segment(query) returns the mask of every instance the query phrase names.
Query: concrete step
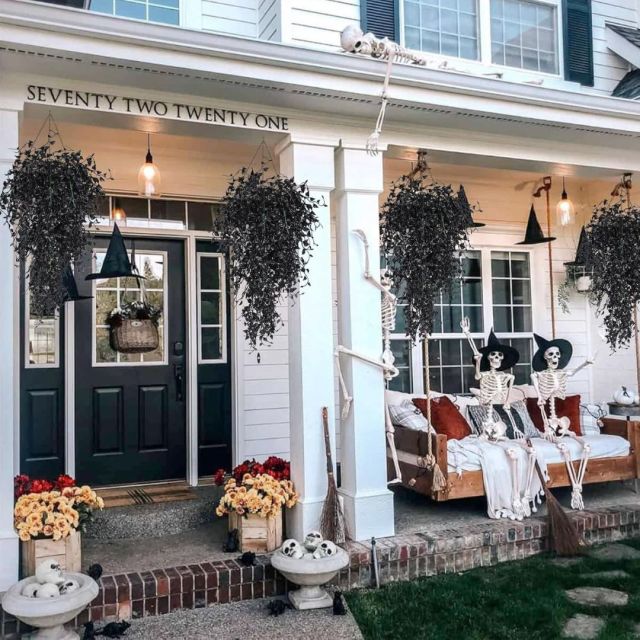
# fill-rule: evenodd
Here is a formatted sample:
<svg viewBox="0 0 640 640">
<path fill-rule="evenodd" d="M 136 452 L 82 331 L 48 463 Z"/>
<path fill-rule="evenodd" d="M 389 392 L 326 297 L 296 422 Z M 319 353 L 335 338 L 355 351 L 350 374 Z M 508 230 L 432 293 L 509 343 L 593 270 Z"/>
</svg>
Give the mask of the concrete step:
<svg viewBox="0 0 640 640">
<path fill-rule="evenodd" d="M 96 512 L 94 522 L 88 525 L 84 539 L 111 540 L 155 537 L 178 534 L 197 528 L 216 519 L 215 508 L 222 493 L 222 488 L 215 486 L 196 487 L 197 498 L 188 500 L 106 508 L 102 511 Z"/>
</svg>

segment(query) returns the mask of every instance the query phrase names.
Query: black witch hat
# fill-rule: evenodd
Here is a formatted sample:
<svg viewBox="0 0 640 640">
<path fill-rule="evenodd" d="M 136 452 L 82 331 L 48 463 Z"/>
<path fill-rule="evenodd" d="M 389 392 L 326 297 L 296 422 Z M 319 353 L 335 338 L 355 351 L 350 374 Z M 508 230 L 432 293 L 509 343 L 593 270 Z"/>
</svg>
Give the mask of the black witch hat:
<svg viewBox="0 0 640 640">
<path fill-rule="evenodd" d="M 575 257 L 573 261 L 563 263 L 565 266 L 578 267 L 584 267 L 588 270 L 591 266 L 592 259 L 591 244 L 588 235 L 584 226 L 583 225 L 580 235 Z"/>
<path fill-rule="evenodd" d="M 477 222 L 474 221 L 472 215 L 473 211 L 467 197 L 466 192 L 463 185 L 460 185 L 457 195 L 457 199 L 458 205 L 463 214 L 467 217 L 468 221 L 466 228 L 478 228 L 486 226 L 485 223 Z"/>
<path fill-rule="evenodd" d="M 509 345 L 501 343 L 492 329 L 489 335 L 488 340 L 486 345 L 478 350 L 482 355 L 480 366 L 480 371 L 488 371 L 490 368 L 488 357 L 491 352 L 501 352 L 504 356 L 502 363 L 498 370 L 502 371 L 510 369 L 518 363 L 520 355 L 517 349 Z"/>
<path fill-rule="evenodd" d="M 529 245 L 550 242 L 556 239 L 555 237 L 545 237 L 537 218 L 533 204 L 532 203 L 530 211 L 524 240 L 515 244 L 522 245 Z"/>
<path fill-rule="evenodd" d="M 566 367 L 571 359 L 573 351 L 573 347 L 569 341 L 564 339 L 558 339 L 548 340 L 534 333 L 534 337 L 539 349 L 535 353 L 532 360 L 532 367 L 534 371 L 539 372 L 547 369 L 547 364 L 544 358 L 544 354 L 546 350 L 552 347 L 557 347 L 560 351 L 560 358 L 558 368 L 562 369 Z"/>
<path fill-rule="evenodd" d="M 70 264 L 68 264 L 63 273 L 63 286 L 65 289 L 65 297 L 64 295 L 65 302 L 71 302 L 89 299 L 93 296 L 84 296 L 79 294 L 76 280 Z"/>
<path fill-rule="evenodd" d="M 86 276 L 85 280 L 106 279 L 116 277 L 129 277 L 143 278 L 137 272 L 129 259 L 122 235 L 116 222 L 114 228 L 104 260 L 99 273 L 93 273 Z"/>
</svg>

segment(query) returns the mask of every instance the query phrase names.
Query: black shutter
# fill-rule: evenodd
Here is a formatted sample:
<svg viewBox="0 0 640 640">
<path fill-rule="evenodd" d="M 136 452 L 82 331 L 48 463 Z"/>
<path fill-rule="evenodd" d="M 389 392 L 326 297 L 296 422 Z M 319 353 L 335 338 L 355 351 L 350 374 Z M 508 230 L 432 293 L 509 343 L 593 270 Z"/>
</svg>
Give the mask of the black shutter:
<svg viewBox="0 0 640 640">
<path fill-rule="evenodd" d="M 594 82 L 593 59 L 593 42 L 592 23 L 591 0 L 563 0 L 563 26 L 565 79 L 571 81 L 578 82 L 583 85 L 593 86 Z"/>
<path fill-rule="evenodd" d="M 362 29 L 365 33 L 372 32 L 379 38 L 386 37 L 396 42 L 399 42 L 399 0 L 361 0 L 361 17 Z"/>
</svg>

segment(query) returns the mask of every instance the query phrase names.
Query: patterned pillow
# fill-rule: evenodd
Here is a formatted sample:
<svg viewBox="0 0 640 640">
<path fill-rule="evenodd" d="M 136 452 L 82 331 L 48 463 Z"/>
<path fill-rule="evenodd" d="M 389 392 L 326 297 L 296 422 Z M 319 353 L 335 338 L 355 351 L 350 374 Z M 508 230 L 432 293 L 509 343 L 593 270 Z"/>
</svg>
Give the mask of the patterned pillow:
<svg viewBox="0 0 640 640">
<path fill-rule="evenodd" d="M 510 411 L 506 410 L 503 405 L 493 405 L 494 410 L 493 415 L 494 420 L 501 420 L 506 425 L 507 429 L 506 436 L 510 439 L 515 439 L 516 435 L 516 429 L 526 437 L 539 437 L 539 433 L 536 429 L 528 413 L 526 406 L 523 401 L 512 402 Z M 471 427 L 474 434 L 481 435 L 483 431 L 482 423 L 487 417 L 487 409 L 483 406 L 469 406 L 468 409 Z"/>
<path fill-rule="evenodd" d="M 389 413 L 392 424 L 402 426 L 413 430 L 428 431 L 428 422 L 420 410 L 415 406 L 411 400 L 404 400 L 401 404 L 393 405 L 388 405 Z"/>
</svg>

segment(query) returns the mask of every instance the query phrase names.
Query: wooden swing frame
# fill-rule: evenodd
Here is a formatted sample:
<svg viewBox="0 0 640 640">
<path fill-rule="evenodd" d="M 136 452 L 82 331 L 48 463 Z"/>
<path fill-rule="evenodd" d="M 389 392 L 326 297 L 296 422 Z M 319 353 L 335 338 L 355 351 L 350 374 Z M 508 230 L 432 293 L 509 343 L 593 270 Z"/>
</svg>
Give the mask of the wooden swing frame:
<svg viewBox="0 0 640 640">
<path fill-rule="evenodd" d="M 402 486 L 439 502 L 485 495 L 482 470 L 463 471 L 461 475 L 455 472 L 449 472 L 448 462 L 447 437 L 442 434 L 431 434 L 433 450 L 437 462 L 446 480 L 446 489 L 434 492 L 432 488 L 432 473 L 419 465 L 418 458 L 426 454 L 428 433 L 395 426 L 395 442 L 399 457 L 399 464 L 402 475 Z M 640 421 L 609 418 L 604 418 L 601 435 L 613 435 L 622 437 L 629 441 L 631 449 L 628 455 L 603 458 L 591 458 L 588 463 L 583 484 L 600 483 L 640 479 Z M 547 464 L 550 480 L 548 487 L 553 488 L 571 486 L 571 482 L 564 462 Z M 389 478 L 395 478 L 394 463 L 387 448 L 387 469 Z M 573 461 L 577 471 L 578 461 Z"/>
</svg>

